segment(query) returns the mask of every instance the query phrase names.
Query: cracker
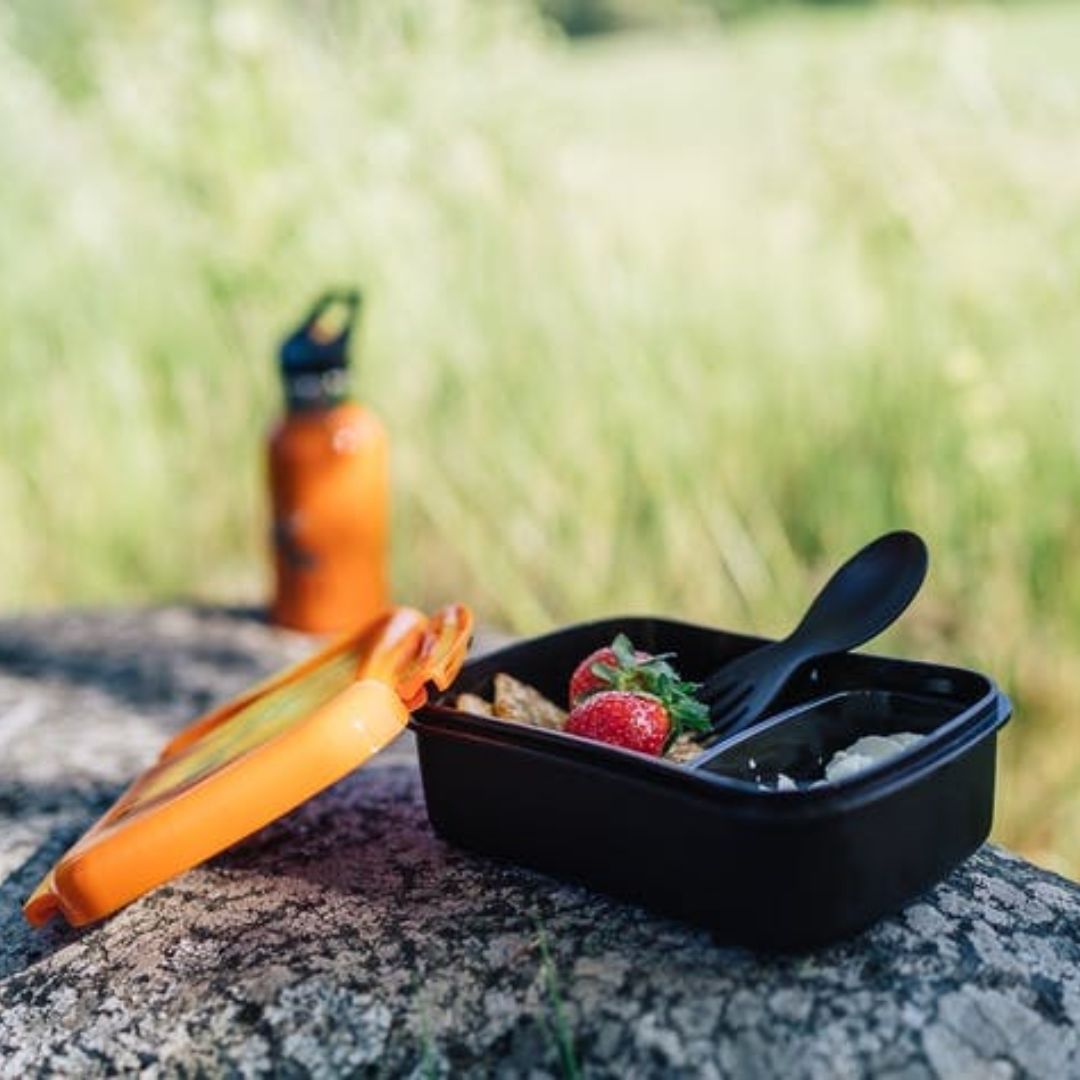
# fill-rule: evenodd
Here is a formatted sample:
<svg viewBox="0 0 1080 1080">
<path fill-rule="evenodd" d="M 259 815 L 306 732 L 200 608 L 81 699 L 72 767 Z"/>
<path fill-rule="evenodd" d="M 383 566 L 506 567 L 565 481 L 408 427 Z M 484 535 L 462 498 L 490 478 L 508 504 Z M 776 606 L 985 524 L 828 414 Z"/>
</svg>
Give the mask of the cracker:
<svg viewBox="0 0 1080 1080">
<path fill-rule="evenodd" d="M 456 710 L 487 717 L 495 716 L 492 704 L 480 696 L 469 693 L 462 693 L 456 698 L 455 705 Z"/>
<path fill-rule="evenodd" d="M 705 748 L 690 736 L 684 734 L 677 737 L 664 755 L 668 760 L 682 764 L 690 762 L 703 752 Z"/>
<path fill-rule="evenodd" d="M 567 718 L 566 712 L 548 700 L 536 690 L 504 673 L 499 673 L 495 675 L 494 716 L 552 730 L 564 730 Z"/>
</svg>

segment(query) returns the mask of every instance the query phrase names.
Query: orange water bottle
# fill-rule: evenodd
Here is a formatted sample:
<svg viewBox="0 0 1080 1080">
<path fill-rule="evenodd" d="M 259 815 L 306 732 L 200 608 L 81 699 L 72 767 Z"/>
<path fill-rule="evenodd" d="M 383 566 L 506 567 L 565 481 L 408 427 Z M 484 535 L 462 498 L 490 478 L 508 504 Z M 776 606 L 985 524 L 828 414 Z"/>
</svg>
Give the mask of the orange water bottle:
<svg viewBox="0 0 1080 1080">
<path fill-rule="evenodd" d="M 371 411 L 348 398 L 348 344 L 362 304 L 359 291 L 343 290 L 323 294 L 303 323 L 283 343 L 280 356 L 287 412 L 269 438 L 269 475 L 272 495 L 275 589 L 270 616 L 275 623 L 307 632 L 332 633 L 363 625 L 388 606 L 388 539 L 389 493 L 388 440 L 381 422 Z"/>
</svg>

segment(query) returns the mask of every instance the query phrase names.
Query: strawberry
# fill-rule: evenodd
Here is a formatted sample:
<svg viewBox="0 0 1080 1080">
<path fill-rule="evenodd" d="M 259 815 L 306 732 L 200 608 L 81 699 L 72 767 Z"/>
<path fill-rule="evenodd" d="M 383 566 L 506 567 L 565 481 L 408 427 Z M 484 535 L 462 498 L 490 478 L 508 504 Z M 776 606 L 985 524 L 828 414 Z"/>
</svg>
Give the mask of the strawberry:
<svg viewBox="0 0 1080 1080">
<path fill-rule="evenodd" d="M 565 730 L 570 733 L 654 756 L 662 754 L 671 730 L 671 721 L 668 713 L 659 699 L 651 695 L 625 691 L 609 690 L 594 693 L 574 708 L 568 719 Z"/>
<path fill-rule="evenodd" d="M 618 635 L 612 645 L 597 649 L 580 662 L 572 674 L 569 686 L 569 699 L 571 706 L 578 704 L 585 697 L 602 690 L 619 689 L 633 689 L 635 668 L 653 658 L 648 653 L 634 649 L 626 635 Z"/>
<path fill-rule="evenodd" d="M 680 735 L 686 733 L 705 733 L 710 730 L 708 708 L 696 699 L 698 684 L 683 681 L 668 661 L 672 654 L 652 655 L 636 650 L 625 635 L 619 634 L 609 647 L 595 651 L 577 666 L 570 681 L 571 714 L 565 729 L 573 733 L 656 755 L 660 754 Z M 598 704 L 595 709 L 589 708 L 595 700 Z"/>
</svg>

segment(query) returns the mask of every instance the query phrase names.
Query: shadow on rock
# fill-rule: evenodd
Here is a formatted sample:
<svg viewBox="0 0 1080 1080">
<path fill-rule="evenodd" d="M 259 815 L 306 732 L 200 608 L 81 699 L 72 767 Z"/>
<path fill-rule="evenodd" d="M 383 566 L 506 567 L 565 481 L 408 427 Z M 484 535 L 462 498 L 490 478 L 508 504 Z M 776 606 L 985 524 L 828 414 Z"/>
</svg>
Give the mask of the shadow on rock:
<svg viewBox="0 0 1080 1080">
<path fill-rule="evenodd" d="M 416 766 L 393 764 L 362 769 L 217 858 L 213 865 L 224 870 L 250 870 L 262 875 L 298 880 L 370 908 L 430 916 L 434 910 L 447 917 L 480 909 L 489 917 L 498 917 L 503 908 L 500 898 L 508 885 L 516 889 L 559 888 L 553 880 L 504 863 L 460 850 L 440 840 L 429 823 Z M 519 902 L 505 907 L 505 914 L 515 925 L 524 916 Z"/>
<path fill-rule="evenodd" d="M 58 785 L 7 785 L 0 800 L 0 815 L 10 817 L 10 804 L 16 803 L 25 817 L 32 817 L 37 822 L 54 818 L 43 828 L 44 836 L 29 856 L 0 882 L 0 980 L 16 974 L 79 938 L 83 932 L 68 926 L 62 918 L 56 918 L 40 929 L 31 928 L 22 914 L 22 905 L 52 866 L 117 796 L 119 788 L 91 787 L 65 787 Z"/>
<path fill-rule="evenodd" d="M 312 645 L 306 638 L 270 629 L 258 608 L 202 607 L 68 611 L 0 620 L 0 672 L 44 683 L 57 682 L 75 688 L 94 688 L 127 706 L 151 714 L 166 707 L 173 716 L 180 707 L 193 717 L 310 651 Z"/>
</svg>

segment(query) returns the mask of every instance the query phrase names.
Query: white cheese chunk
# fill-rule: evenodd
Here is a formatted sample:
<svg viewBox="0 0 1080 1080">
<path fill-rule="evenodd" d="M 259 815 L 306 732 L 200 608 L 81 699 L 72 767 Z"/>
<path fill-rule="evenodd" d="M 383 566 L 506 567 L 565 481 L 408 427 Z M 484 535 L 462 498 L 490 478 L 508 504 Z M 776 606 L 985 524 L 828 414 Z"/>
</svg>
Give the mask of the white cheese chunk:
<svg viewBox="0 0 1080 1080">
<path fill-rule="evenodd" d="M 887 736 L 872 735 L 859 738 L 855 743 L 833 755 L 825 769 L 825 777 L 830 782 L 837 782 L 862 771 L 922 740 L 925 736 L 915 733 L 903 732 Z"/>
</svg>

